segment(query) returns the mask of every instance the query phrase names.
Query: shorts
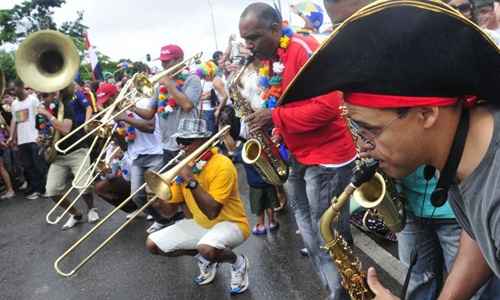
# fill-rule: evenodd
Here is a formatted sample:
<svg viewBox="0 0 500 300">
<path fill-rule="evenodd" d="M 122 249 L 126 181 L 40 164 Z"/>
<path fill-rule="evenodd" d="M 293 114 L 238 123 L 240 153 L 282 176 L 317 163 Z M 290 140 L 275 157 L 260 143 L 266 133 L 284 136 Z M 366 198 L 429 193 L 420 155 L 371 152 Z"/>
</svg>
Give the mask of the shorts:
<svg viewBox="0 0 500 300">
<path fill-rule="evenodd" d="M 66 155 L 62 155 L 58 154 L 55 160 L 50 164 L 47 176 L 46 192 L 45 197 L 54 197 L 63 194 L 68 185 L 71 184 L 70 179 L 70 173 L 74 176 L 76 175 L 83 161 L 82 173 L 89 169 L 90 163 L 90 159 L 88 158 L 84 161 L 88 149 L 84 148 L 80 148 Z M 82 186 L 89 178 L 88 173 L 80 178 L 82 179 L 77 183 Z M 87 193 L 91 193 L 91 189 L 87 189 Z"/>
<path fill-rule="evenodd" d="M 149 239 L 154 242 L 159 249 L 166 253 L 182 250 L 196 250 L 197 246 L 203 244 L 218 249 L 223 249 L 228 248 L 233 249 L 243 243 L 245 239 L 242 232 L 236 223 L 226 221 L 218 223 L 209 229 L 201 227 L 194 219 L 183 219 L 174 224 L 149 235 Z"/>
<path fill-rule="evenodd" d="M 251 212 L 256 215 L 262 213 L 265 209 L 274 208 L 278 205 L 277 192 L 275 186 L 270 186 L 263 188 L 256 188 L 250 186 L 249 188 Z"/>
</svg>

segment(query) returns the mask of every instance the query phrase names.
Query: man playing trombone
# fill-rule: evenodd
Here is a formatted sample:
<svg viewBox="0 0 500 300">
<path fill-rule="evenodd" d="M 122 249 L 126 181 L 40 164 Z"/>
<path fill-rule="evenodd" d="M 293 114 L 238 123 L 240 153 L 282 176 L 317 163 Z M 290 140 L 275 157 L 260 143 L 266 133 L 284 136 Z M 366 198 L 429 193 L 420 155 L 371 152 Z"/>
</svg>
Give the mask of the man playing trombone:
<svg viewBox="0 0 500 300">
<path fill-rule="evenodd" d="M 175 183 L 171 183 L 171 198 L 166 201 L 156 201 L 155 205 L 165 216 L 171 216 L 176 212 L 181 204 L 185 204 L 192 214 L 194 218 L 181 220 L 173 225 L 153 233 L 147 238 L 146 245 L 149 251 L 154 254 L 172 257 L 187 255 L 196 257 L 200 270 L 200 275 L 195 278 L 195 283 L 202 285 L 212 282 L 215 277 L 218 263 L 232 263 L 231 274 L 231 294 L 241 294 L 248 288 L 248 259 L 244 256 L 235 254 L 232 249 L 242 244 L 249 237 L 249 226 L 244 207 L 240 199 L 238 188 L 237 172 L 231 160 L 219 153 L 215 148 L 208 147 L 197 161 L 185 165 L 176 176 Z M 198 149 L 211 135 L 207 129 L 205 121 L 200 119 L 182 119 L 178 131 L 173 137 L 188 155 Z"/>
<path fill-rule="evenodd" d="M 86 170 L 90 167 L 90 159 L 86 155 L 88 145 L 85 143 L 81 143 L 66 154 L 57 153 L 54 161 L 50 164 L 47 177 L 46 192 L 46 196 L 56 201 L 61 197 L 67 185 L 70 181 L 69 173 L 76 174 L 81 163 L 83 162 L 83 169 Z M 52 125 L 56 132 L 63 136 L 70 132 L 79 125 L 72 103 L 74 93 L 74 85 L 73 84 L 60 91 L 61 102 L 58 99 L 58 93 L 51 93 L 46 100 L 51 102 L 58 103 L 56 108 L 53 114 L 43 107 L 38 107 L 38 113 L 44 116 Z M 87 190 L 82 196 L 88 207 L 88 221 L 91 223 L 100 219 L 96 209 L 93 206 L 93 196 L 91 191 Z M 65 230 L 71 228 L 82 222 L 83 218 L 82 213 L 73 206 L 69 211 L 70 217 L 61 229 Z M 83 129 L 62 143 L 65 147 L 79 140 L 84 134 Z M 61 203 L 62 207 L 67 208 L 70 202 L 66 200 Z M 60 109 L 64 110 L 62 118 L 58 118 Z M 81 182 L 85 182 L 88 176 L 82 176 Z"/>
</svg>

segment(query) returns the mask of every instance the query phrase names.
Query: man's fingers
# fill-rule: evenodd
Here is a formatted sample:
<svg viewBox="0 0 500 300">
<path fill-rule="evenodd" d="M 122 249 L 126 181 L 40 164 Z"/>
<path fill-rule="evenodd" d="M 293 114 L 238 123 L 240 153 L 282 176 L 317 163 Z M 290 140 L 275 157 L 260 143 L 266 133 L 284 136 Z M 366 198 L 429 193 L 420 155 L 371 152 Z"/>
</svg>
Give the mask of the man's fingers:
<svg viewBox="0 0 500 300">
<path fill-rule="evenodd" d="M 371 267 L 368 269 L 367 278 L 367 282 L 370 288 L 375 295 L 378 295 L 382 293 L 386 292 L 386 290 L 381 284 L 378 279 L 378 277 L 375 268 Z"/>
</svg>

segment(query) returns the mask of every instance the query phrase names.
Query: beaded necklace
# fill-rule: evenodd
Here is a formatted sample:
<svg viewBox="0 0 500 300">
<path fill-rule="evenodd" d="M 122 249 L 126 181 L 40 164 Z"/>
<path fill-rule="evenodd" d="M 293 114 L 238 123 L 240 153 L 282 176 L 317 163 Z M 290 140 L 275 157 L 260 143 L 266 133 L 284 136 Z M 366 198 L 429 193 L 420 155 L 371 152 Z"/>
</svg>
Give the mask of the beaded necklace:
<svg viewBox="0 0 500 300">
<path fill-rule="evenodd" d="M 162 85 L 159 88 L 159 92 L 157 109 L 157 113 L 162 117 L 166 119 L 169 113 L 173 112 L 177 106 L 175 98 L 169 97 L 167 88 Z M 178 91 L 182 91 L 182 88 L 187 77 L 189 73 L 185 72 L 181 72 L 175 79 L 176 83 L 176 87 Z"/>
</svg>

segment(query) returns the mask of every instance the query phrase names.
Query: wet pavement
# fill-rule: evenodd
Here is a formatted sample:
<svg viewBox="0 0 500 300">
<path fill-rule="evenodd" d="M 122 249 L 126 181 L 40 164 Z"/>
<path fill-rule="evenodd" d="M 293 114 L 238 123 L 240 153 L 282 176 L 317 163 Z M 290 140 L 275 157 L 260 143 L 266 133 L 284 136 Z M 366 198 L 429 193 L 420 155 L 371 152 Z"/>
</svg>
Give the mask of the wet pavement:
<svg viewBox="0 0 500 300">
<path fill-rule="evenodd" d="M 299 254 L 302 243 L 300 236 L 296 234 L 295 220 L 290 212 L 278 215 L 282 226 L 278 232 L 261 237 L 252 236 L 235 252 L 247 255 L 250 261 L 250 288 L 244 295 L 229 296 L 230 265 L 220 266 L 215 282 L 201 288 L 193 284 L 192 279 L 199 271 L 192 257 L 169 258 L 150 255 L 144 247 L 145 231 L 149 223 L 142 219 L 136 220 L 126 228 L 72 278 L 63 278 L 54 271 L 53 262 L 60 255 L 75 241 L 92 227 L 87 223 L 65 232 L 60 230 L 61 225 L 49 225 L 45 223 L 45 215 L 53 205 L 49 199 L 25 200 L 20 192 L 18 197 L 0 202 L 0 299 L 187 299 L 326 299 L 326 294 L 322 289 L 308 259 Z M 67 271 L 92 250 L 125 220 L 125 213 L 119 211 L 108 223 L 61 265 Z M 400 287 L 396 280 L 380 269 L 382 281 L 390 288 L 397 291 Z M 95 200 L 101 216 L 110 211 L 111 207 L 101 201 Z M 241 175 L 240 182 L 242 197 L 247 205 L 248 191 Z M 356 250 L 365 266 L 375 263 L 362 252 Z M 250 214 L 253 225 L 255 220 Z"/>
</svg>

